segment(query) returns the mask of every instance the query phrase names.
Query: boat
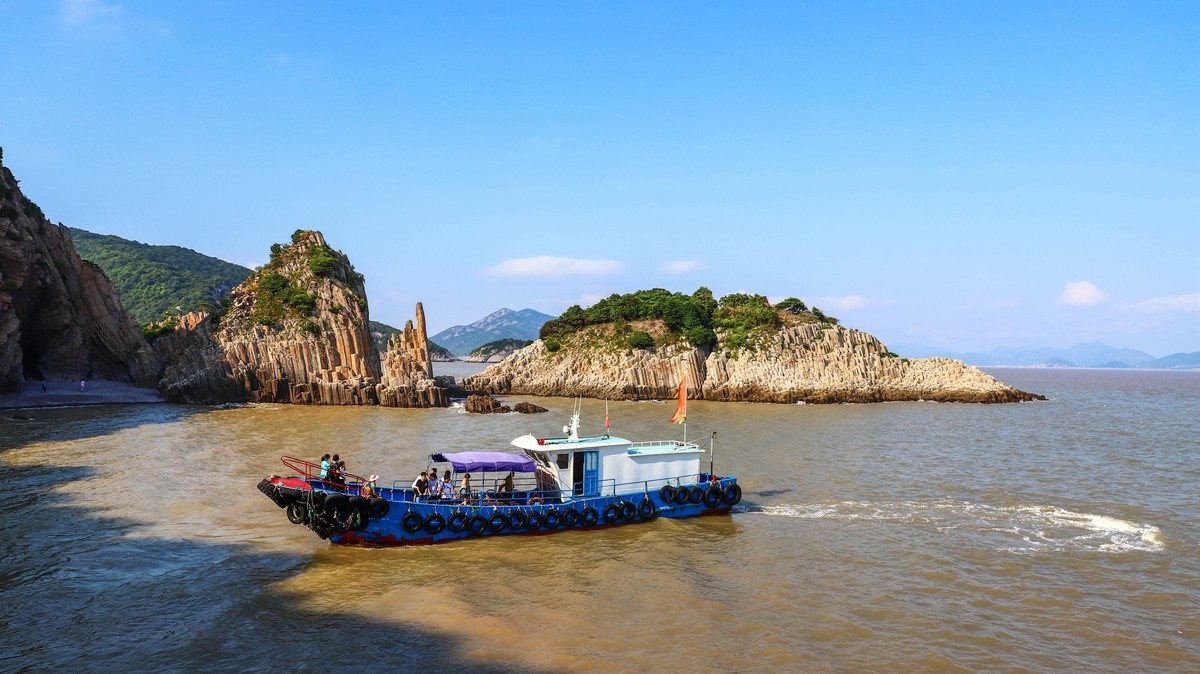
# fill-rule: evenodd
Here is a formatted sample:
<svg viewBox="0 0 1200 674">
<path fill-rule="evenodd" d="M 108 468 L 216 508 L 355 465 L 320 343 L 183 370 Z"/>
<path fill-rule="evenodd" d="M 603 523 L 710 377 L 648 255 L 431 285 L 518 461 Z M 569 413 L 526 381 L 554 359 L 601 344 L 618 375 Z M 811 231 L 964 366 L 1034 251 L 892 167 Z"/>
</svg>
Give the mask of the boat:
<svg viewBox="0 0 1200 674">
<path fill-rule="evenodd" d="M 319 537 L 341 545 L 382 546 L 421 545 L 495 536 L 540 535 L 577 530 L 588 531 L 651 521 L 659 517 L 675 519 L 728 514 L 743 496 L 736 477 L 714 475 L 711 457 L 716 433 L 706 438 L 710 458 L 707 472 L 701 468 L 705 449 L 700 443 L 674 440 L 636 442 L 613 436 L 579 437 L 577 412 L 561 437 L 520 436 L 510 443 L 522 452 L 442 452 L 429 455 L 431 468 L 452 471 L 454 486 L 470 473 L 470 485 L 443 499 L 418 496 L 415 487 L 397 479 L 390 487 L 376 487 L 374 481 L 352 474 L 322 479 L 320 465 L 287 455 L 280 460 L 296 474 L 286 477 L 273 475 L 260 481 L 258 488 L 286 512 L 290 522 L 307 527 Z"/>
</svg>

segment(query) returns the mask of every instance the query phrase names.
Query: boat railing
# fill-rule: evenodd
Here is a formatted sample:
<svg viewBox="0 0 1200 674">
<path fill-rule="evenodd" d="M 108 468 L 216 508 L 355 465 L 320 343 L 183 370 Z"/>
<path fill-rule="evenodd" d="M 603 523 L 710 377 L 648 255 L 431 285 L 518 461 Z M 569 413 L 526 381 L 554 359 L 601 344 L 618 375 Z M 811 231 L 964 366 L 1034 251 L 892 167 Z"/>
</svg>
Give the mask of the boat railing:
<svg viewBox="0 0 1200 674">
<path fill-rule="evenodd" d="M 302 476 L 315 487 L 328 489 L 334 491 L 339 491 L 348 487 L 360 487 L 366 481 L 363 477 L 347 472 L 341 472 L 342 482 L 321 477 L 321 465 L 300 458 L 283 455 L 280 460 L 284 465 Z"/>
<path fill-rule="evenodd" d="M 656 492 L 666 485 L 676 487 L 707 482 L 709 474 L 703 473 L 696 473 L 664 478 L 658 478 L 621 483 L 616 483 L 614 479 L 599 481 L 596 490 L 585 490 L 583 482 L 575 482 L 573 492 L 575 498 L 604 497 L 613 497 L 635 493 L 641 491 L 645 493 Z"/>
<path fill-rule="evenodd" d="M 630 443 L 629 448 L 634 449 L 649 447 L 671 447 L 691 449 L 702 449 L 698 443 L 675 440 L 663 440 L 661 441 L 647 441 Z"/>
</svg>

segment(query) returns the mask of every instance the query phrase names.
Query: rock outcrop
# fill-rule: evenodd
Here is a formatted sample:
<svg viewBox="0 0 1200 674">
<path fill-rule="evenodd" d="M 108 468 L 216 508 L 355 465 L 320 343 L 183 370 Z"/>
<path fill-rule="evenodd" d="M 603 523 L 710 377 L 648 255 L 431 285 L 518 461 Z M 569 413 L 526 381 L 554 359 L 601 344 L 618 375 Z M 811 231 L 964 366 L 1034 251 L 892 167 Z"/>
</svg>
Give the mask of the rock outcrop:
<svg viewBox="0 0 1200 674">
<path fill-rule="evenodd" d="M 589 346 L 585 330 L 552 354 L 540 339 L 509 358 L 462 382 L 464 390 L 485 393 L 629 399 L 666 399 L 674 396 L 679 382 L 687 376 L 689 399 L 784 403 L 816 403 L 914 401 L 918 400 L 991 403 L 1024 401 L 1045 398 L 1009 387 L 974 367 L 947 358 L 906 359 L 890 354 L 884 345 L 869 334 L 827 323 L 788 323 L 764 343 L 731 353 L 723 349 L 694 348 L 684 342 L 648 350 L 626 350 Z"/>
<path fill-rule="evenodd" d="M 343 253 L 330 249 L 319 231 L 296 231 L 291 246 L 273 246 L 271 263 L 260 269 L 231 292 L 229 302 L 222 314 L 195 313 L 182 317 L 174 331 L 153 342 L 165 365 L 159 388 L 168 400 L 193 403 L 266 402 L 331 405 L 380 405 L 396 407 L 448 406 L 450 397 L 430 376 L 427 348 L 418 348 L 425 342 L 423 314 L 418 304 L 420 336 L 405 334 L 417 348 L 397 352 L 396 361 L 388 363 L 387 377 L 370 332 L 363 280 Z"/>
<path fill-rule="evenodd" d="M 508 413 L 512 412 L 512 409 L 502 404 L 489 395 L 469 395 L 464 404 L 464 408 L 468 413 L 479 414 Z"/>
<path fill-rule="evenodd" d="M 152 386 L 156 377 L 159 365 L 132 317 L 125 311 L 110 280 L 98 269 L 80 260 L 66 226 L 52 224 L 37 206 L 23 195 L 11 171 L 0 165 L 0 390 L 13 390 L 25 379 L 77 380 L 81 378 L 99 378 Z"/>
</svg>

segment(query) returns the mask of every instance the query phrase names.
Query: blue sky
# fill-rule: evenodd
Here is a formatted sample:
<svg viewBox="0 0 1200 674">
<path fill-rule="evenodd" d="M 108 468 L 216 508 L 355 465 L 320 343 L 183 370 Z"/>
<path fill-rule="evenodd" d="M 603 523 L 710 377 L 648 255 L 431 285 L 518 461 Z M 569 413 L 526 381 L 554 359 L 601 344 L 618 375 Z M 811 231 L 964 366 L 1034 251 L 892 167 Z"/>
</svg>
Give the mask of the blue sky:
<svg viewBox="0 0 1200 674">
<path fill-rule="evenodd" d="M 6 64 L 0 130 L 5 162 L 53 221 L 150 243 L 180 245 L 248 266 L 264 263 L 271 243 L 286 241 L 295 228 L 317 228 L 366 275 L 372 318 L 400 326 L 423 301 L 432 331 L 476 319 L 502 306 L 557 313 L 570 305 L 648 287 L 797 296 L 890 343 L 921 343 L 959 350 L 1097 340 L 1161 355 L 1200 347 L 1200 2 L 1170 2 L 371 3 L 66 1 L 61 3 L 0 1 L 0 59 Z"/>
</svg>

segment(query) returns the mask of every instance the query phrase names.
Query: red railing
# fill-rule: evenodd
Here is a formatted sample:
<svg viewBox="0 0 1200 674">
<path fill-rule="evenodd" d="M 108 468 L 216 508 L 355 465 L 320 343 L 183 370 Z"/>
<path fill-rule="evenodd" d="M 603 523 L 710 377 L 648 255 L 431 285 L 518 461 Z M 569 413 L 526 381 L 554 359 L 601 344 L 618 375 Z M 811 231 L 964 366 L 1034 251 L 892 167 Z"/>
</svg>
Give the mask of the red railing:
<svg viewBox="0 0 1200 674">
<path fill-rule="evenodd" d="M 319 480 L 333 484 L 342 484 L 334 480 L 320 477 L 321 467 L 319 463 L 315 463 L 299 458 L 283 455 L 280 460 L 284 465 L 300 474 L 307 479 Z M 341 475 L 345 485 L 361 485 L 366 481 L 364 477 L 344 471 Z"/>
</svg>

